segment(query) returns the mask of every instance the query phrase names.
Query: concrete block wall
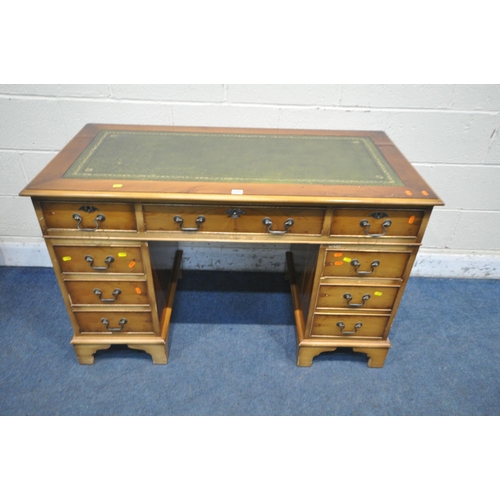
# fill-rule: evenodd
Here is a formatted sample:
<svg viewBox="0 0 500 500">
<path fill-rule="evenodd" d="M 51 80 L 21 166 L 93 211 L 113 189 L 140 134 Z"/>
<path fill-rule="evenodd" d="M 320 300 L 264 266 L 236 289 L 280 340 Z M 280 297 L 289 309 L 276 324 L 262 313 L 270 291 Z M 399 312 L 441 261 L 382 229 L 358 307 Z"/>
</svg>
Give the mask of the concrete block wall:
<svg viewBox="0 0 500 500">
<path fill-rule="evenodd" d="M 86 123 L 114 123 L 320 129 L 384 130 L 444 201 L 446 206 L 435 210 L 413 273 L 418 276 L 439 276 L 485 278 L 500 277 L 500 95 L 500 85 L 414 85 L 276 84 L 272 85 L 222 84 L 87 85 L 54 84 L 42 85 L 0 84 L 0 265 L 50 265 L 33 209 L 29 200 L 17 196 L 21 190 Z M 193 268 L 215 268 L 214 260 L 220 260 L 220 248 L 216 251 L 218 259 L 210 259 L 204 251 L 193 246 L 188 249 L 188 261 Z M 226 251 L 228 260 L 233 255 L 252 252 L 246 247 L 235 250 L 234 245 Z"/>
</svg>

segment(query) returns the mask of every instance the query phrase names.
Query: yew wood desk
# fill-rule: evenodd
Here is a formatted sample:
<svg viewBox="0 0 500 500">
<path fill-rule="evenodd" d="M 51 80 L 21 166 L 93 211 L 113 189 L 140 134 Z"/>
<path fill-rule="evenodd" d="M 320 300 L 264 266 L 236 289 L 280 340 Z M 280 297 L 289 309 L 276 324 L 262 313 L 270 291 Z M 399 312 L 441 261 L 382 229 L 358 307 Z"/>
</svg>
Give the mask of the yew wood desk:
<svg viewBox="0 0 500 500">
<path fill-rule="evenodd" d="M 151 354 L 154 363 L 166 364 L 168 355 L 168 330 L 182 257 L 178 242 L 234 242 L 254 244 L 283 243 L 283 258 L 287 265 L 296 322 L 298 366 L 310 366 L 315 355 L 345 346 L 367 354 L 369 367 L 382 367 L 391 344 L 388 335 L 433 207 L 443 203 L 383 132 L 199 128 L 89 124 L 85 126 L 20 194 L 31 196 L 74 330 L 72 343 L 81 364 L 93 364 L 95 352 L 119 343 Z M 163 249 L 158 259 L 154 248 Z"/>
</svg>

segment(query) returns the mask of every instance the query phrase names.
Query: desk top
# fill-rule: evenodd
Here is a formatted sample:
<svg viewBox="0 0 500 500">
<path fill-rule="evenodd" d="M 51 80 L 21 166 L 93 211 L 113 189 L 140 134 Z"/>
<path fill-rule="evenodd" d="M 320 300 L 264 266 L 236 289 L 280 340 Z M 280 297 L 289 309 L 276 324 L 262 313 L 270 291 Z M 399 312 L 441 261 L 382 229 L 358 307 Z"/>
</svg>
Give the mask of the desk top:
<svg viewBox="0 0 500 500">
<path fill-rule="evenodd" d="M 441 201 L 383 132 L 251 129 L 109 125 L 88 124 L 83 128 L 20 194 L 27 196 L 62 198 L 104 198 L 153 201 L 223 202 L 227 201 L 306 204 L 332 204 L 348 199 L 350 203 L 381 201 L 392 204 L 440 205 Z"/>
</svg>

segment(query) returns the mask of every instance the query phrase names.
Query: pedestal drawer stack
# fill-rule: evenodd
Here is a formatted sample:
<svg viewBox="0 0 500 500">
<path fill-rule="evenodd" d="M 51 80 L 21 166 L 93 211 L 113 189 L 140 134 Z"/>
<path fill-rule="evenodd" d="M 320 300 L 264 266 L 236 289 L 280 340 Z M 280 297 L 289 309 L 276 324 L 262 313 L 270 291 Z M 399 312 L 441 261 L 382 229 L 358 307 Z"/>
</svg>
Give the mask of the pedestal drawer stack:
<svg viewBox="0 0 500 500">
<path fill-rule="evenodd" d="M 333 210 L 330 233 L 332 244 L 320 246 L 310 309 L 305 326 L 304 340 L 299 343 L 298 364 L 309 367 L 314 356 L 322 352 L 335 350 L 339 347 L 349 347 L 368 354 L 370 367 L 382 367 L 390 345 L 388 336 L 401 297 L 417 252 L 423 228 L 429 215 L 423 210 L 400 210 L 369 207 L 357 209 L 340 208 Z"/>
<path fill-rule="evenodd" d="M 154 362 L 166 363 L 165 341 L 161 337 L 147 242 L 130 243 L 109 238 L 138 233 L 134 204 L 119 203 L 42 201 L 37 208 L 42 228 L 48 236 L 47 243 L 74 329 L 72 342 L 81 364 L 91 364 L 95 361 L 93 355 L 97 350 L 109 348 L 113 344 L 126 344 L 130 347 L 147 351 L 152 354 Z"/>
</svg>

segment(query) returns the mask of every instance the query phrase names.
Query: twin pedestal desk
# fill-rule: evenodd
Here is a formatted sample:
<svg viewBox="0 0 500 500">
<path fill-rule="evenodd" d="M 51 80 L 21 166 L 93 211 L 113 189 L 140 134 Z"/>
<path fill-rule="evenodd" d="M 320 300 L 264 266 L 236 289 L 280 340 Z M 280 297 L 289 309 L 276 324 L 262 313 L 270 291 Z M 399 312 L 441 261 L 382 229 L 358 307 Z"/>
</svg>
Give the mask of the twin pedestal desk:
<svg viewBox="0 0 500 500">
<path fill-rule="evenodd" d="M 150 353 L 154 364 L 166 364 L 168 356 L 168 331 L 182 258 L 179 242 L 229 242 L 247 244 L 282 244 L 289 277 L 296 324 L 298 366 L 310 366 L 315 355 L 344 346 L 367 355 L 369 367 L 383 367 L 390 345 L 388 335 L 433 207 L 443 204 L 383 132 L 199 128 L 89 124 L 85 126 L 20 194 L 31 196 L 74 331 L 72 343 L 81 364 L 93 364 L 95 352 L 119 343 Z"/>
</svg>

